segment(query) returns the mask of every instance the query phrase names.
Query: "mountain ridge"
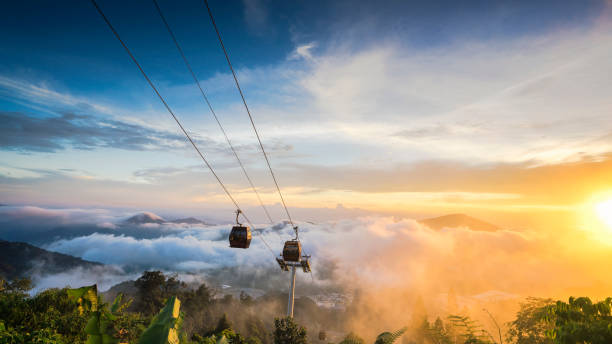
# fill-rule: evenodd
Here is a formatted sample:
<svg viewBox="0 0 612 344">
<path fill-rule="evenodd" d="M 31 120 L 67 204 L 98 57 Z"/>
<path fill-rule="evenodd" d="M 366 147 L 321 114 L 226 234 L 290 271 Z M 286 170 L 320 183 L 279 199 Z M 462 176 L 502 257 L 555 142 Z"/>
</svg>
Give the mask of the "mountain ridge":
<svg viewBox="0 0 612 344">
<path fill-rule="evenodd" d="M 445 228 L 455 228 L 466 227 L 475 231 L 480 231 L 493 232 L 501 229 L 497 226 L 492 224 L 465 214 L 457 213 L 454 214 L 450 214 L 437 217 L 418 220 L 418 222 L 423 224 L 434 230 L 441 230 Z"/>
<path fill-rule="evenodd" d="M 30 277 L 25 274 L 35 268 L 50 274 L 64 272 L 71 269 L 79 267 L 88 268 L 105 265 L 101 263 L 84 260 L 80 258 L 69 255 L 46 250 L 23 242 L 11 242 L 0 239 L 0 277 L 9 280 L 22 277 Z"/>
</svg>

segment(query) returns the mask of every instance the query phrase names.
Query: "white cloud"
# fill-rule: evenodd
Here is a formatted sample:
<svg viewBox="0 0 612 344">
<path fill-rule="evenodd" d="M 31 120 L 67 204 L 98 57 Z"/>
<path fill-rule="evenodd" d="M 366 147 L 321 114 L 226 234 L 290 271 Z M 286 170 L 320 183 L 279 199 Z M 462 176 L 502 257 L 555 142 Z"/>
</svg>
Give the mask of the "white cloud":
<svg viewBox="0 0 612 344">
<path fill-rule="evenodd" d="M 323 275 L 315 274 L 318 284 L 325 285 L 332 283 L 354 285 L 356 281 L 370 285 L 425 290 L 432 293 L 444 293 L 452 286 L 457 292 L 471 294 L 494 290 L 523 295 L 544 291 L 550 295 L 572 288 L 588 288 L 599 285 L 612 285 L 612 280 L 602 279 L 604 266 L 593 264 L 607 254 L 606 247 L 587 237 L 576 238 L 579 234 L 549 235 L 505 230 L 494 232 L 473 231 L 467 228 L 449 228 L 436 232 L 411 219 L 396 219 L 389 217 L 371 216 L 316 224 L 299 223 L 305 252 L 313 256 L 313 271 L 332 269 Z M 50 250 L 77 256 L 87 260 L 133 269 L 157 269 L 207 275 L 210 270 L 230 268 L 257 271 L 264 269 L 277 270 L 273 256 L 281 252 L 282 241 L 292 238 L 291 226 L 276 226 L 275 230 L 267 228 L 262 235 L 275 253 L 270 253 L 262 242 L 260 234 L 255 233 L 250 247 L 247 251 L 228 248 L 227 238 L 231 224 L 208 227 L 165 224 L 170 229 L 151 239 L 141 239 L 119 234 L 94 234 L 50 242 L 44 247 Z M 565 240 L 585 242 L 588 251 L 580 247 L 570 250 L 565 249 Z"/>
<path fill-rule="evenodd" d="M 289 57 L 290 60 L 304 59 L 304 60 L 312 62 L 314 59 L 311 50 L 315 48 L 318 45 L 314 42 L 310 42 L 305 44 L 299 45 L 295 48 L 295 50 Z"/>
<path fill-rule="evenodd" d="M 30 293 L 36 294 L 41 291 L 51 288 L 62 288 L 66 287 L 73 288 L 77 288 L 86 285 L 90 285 L 97 284 L 100 291 L 105 291 L 114 285 L 127 280 L 133 280 L 139 276 L 136 274 L 128 274 L 118 267 L 108 266 L 99 266 L 101 267 L 83 268 L 79 267 L 56 274 L 44 274 L 44 271 L 39 271 L 33 270 L 32 280 L 34 287 Z"/>
<path fill-rule="evenodd" d="M 576 160 L 579 153 L 599 155 L 612 150 L 610 140 L 594 140 L 607 135 L 612 131 L 608 118 L 612 104 L 609 100 L 608 90 L 612 89 L 612 40 L 607 27 L 588 30 L 555 32 L 536 37 L 480 42 L 461 41 L 439 48 L 419 49 L 391 41 L 352 49 L 341 47 L 323 47 L 314 52 L 314 43 L 300 44 L 284 64 L 238 72 L 248 80 L 258 81 L 247 89 L 253 112 L 266 139 L 279 138 L 295 147 L 296 153 L 305 155 L 317 163 L 330 160 L 360 162 L 386 151 L 392 157 L 388 162 L 410 162 L 423 159 L 467 160 L 486 163 L 499 162 L 512 163 L 529 161 L 545 164 Z M 359 153 L 345 154 L 344 148 L 358 145 Z M 420 132 L 415 137 L 394 135 L 403 132 Z M 249 132 L 245 125 L 239 129 L 246 136 Z M 321 147 L 327 147 L 323 159 Z"/>
</svg>

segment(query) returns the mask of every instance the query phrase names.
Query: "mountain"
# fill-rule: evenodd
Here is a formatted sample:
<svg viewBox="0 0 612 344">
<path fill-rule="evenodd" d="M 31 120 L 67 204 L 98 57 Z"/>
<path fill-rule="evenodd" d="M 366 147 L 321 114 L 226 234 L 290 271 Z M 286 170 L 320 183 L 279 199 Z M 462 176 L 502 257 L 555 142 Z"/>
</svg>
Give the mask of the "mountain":
<svg viewBox="0 0 612 344">
<path fill-rule="evenodd" d="M 423 224 L 424 224 L 432 229 L 439 230 L 446 228 L 453 228 L 466 227 L 476 231 L 486 231 L 490 232 L 499 230 L 499 227 L 481 220 L 474 218 L 464 214 L 451 214 L 448 215 L 432 218 L 421 220 L 418 221 Z"/>
<path fill-rule="evenodd" d="M 26 243 L 20 242 L 12 242 L 0 240 L 0 277 L 10 280 L 20 277 L 28 277 L 26 274 L 34 268 L 49 274 L 63 272 L 67 270 L 79 267 L 90 268 L 96 266 L 101 266 L 104 264 L 84 260 L 76 257 L 64 254 L 48 251 Z"/>
<path fill-rule="evenodd" d="M 189 224 L 198 225 L 196 224 L 203 225 L 211 225 L 207 223 L 206 222 L 193 217 L 187 217 L 189 218 L 184 218 L 168 221 L 169 222 L 177 224 Z"/>
<path fill-rule="evenodd" d="M 149 212 L 143 212 L 141 213 L 133 216 L 124 221 L 125 224 L 137 225 L 144 224 L 151 224 L 149 223 L 161 224 L 167 222 L 163 218 L 153 213 Z"/>
</svg>

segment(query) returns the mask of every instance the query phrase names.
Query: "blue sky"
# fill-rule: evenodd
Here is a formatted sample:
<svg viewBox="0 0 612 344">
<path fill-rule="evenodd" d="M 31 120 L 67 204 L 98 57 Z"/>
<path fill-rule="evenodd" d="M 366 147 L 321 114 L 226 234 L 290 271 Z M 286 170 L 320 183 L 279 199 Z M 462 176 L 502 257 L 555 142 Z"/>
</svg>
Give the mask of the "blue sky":
<svg viewBox="0 0 612 344">
<path fill-rule="evenodd" d="M 210 1 L 211 6 L 254 115 L 290 203 L 312 218 L 323 208 L 335 208 L 337 204 L 370 211 L 402 214 L 516 208 L 562 209 L 572 207 L 604 184 L 558 197 L 545 197 L 550 188 L 539 188 L 536 180 L 580 164 L 581 169 L 607 161 L 612 149 L 610 115 L 611 70 L 610 7 L 606 1 L 445 1 L 433 2 L 399 1 L 375 2 L 335 1 Z M 79 207 L 90 206 L 152 209 L 169 208 L 179 212 L 227 210 L 228 204 L 214 181 L 182 139 L 173 122 L 89 1 L 10 3 L 0 15 L 0 110 L 4 140 L 0 139 L 0 185 L 5 203 Z M 256 204 L 156 12 L 151 1 L 99 1 L 101 7 L 238 198 L 249 207 Z M 202 1 L 158 1 L 222 121 L 261 190 L 266 203 L 277 209 L 277 199 Z M 533 179 L 516 177 L 524 174 L 534 174 Z"/>
</svg>

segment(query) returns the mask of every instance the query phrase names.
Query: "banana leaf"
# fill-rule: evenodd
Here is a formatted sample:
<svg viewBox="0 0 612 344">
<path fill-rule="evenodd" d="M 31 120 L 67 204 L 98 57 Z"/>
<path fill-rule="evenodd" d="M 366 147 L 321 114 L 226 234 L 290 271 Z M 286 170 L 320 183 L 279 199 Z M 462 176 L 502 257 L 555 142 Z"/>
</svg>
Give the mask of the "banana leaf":
<svg viewBox="0 0 612 344">
<path fill-rule="evenodd" d="M 167 302 L 164 308 L 153 319 L 149 327 L 144 332 L 139 339 L 138 344 L 179 344 L 179 340 L 178 333 L 181 322 L 180 305 L 180 300 L 175 297 L 171 297 Z"/>
</svg>

